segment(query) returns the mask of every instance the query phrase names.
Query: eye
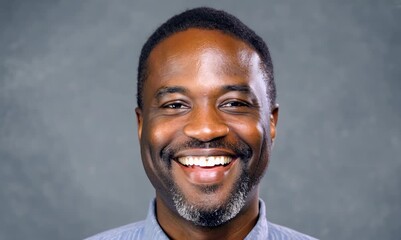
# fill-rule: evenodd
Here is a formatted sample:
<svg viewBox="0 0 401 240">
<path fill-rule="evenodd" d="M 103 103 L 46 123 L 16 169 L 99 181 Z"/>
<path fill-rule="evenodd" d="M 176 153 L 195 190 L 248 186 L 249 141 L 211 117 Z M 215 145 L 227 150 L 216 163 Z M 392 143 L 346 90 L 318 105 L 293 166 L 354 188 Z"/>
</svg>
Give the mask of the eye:
<svg viewBox="0 0 401 240">
<path fill-rule="evenodd" d="M 171 116 L 179 114 L 184 114 L 188 112 L 190 110 L 191 106 L 187 102 L 179 100 L 175 100 L 173 101 L 169 101 L 163 104 L 159 107 L 161 113 L 167 115 L 171 115 Z"/>
<path fill-rule="evenodd" d="M 246 114 L 254 112 L 258 109 L 256 105 L 244 100 L 236 99 L 230 99 L 223 102 L 219 105 L 220 110 L 226 113 L 231 114 Z"/>
<path fill-rule="evenodd" d="M 189 107 L 183 103 L 179 102 L 172 102 L 174 103 L 169 103 L 162 105 L 162 108 L 169 109 L 189 109 Z"/>
<path fill-rule="evenodd" d="M 246 107 L 250 107 L 250 104 L 246 102 L 237 100 L 231 100 L 233 101 L 228 101 L 222 104 L 221 107 L 224 108 L 235 108 Z"/>
</svg>

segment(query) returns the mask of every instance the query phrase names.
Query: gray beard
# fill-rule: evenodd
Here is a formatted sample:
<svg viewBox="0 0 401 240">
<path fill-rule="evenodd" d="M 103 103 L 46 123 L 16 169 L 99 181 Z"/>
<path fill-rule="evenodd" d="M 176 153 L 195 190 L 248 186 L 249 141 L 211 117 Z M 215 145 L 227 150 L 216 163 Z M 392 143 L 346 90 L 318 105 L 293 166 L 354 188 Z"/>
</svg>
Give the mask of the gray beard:
<svg viewBox="0 0 401 240">
<path fill-rule="evenodd" d="M 174 185 L 171 190 L 173 194 L 173 199 L 177 212 L 185 219 L 199 226 L 206 227 L 216 227 L 223 224 L 227 222 L 236 216 L 244 206 L 247 198 L 252 188 L 248 175 L 244 171 L 240 177 L 237 181 L 229 198 L 226 202 L 218 206 L 209 208 L 205 207 L 197 206 L 188 202 L 178 187 Z M 204 192 L 214 192 L 213 187 L 208 188 L 206 187 Z"/>
</svg>

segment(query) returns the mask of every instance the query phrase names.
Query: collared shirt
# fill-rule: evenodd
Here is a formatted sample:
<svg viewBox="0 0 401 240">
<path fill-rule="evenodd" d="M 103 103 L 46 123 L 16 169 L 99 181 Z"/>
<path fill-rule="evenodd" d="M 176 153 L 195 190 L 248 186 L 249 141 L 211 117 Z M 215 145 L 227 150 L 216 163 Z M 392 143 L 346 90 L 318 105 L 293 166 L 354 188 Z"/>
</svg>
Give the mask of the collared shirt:
<svg viewBox="0 0 401 240">
<path fill-rule="evenodd" d="M 88 238 L 85 240 L 169 240 L 168 236 L 164 232 L 158 223 L 155 214 L 155 201 L 152 201 L 150 205 L 146 220 L 130 224 L 107 231 Z M 259 208 L 259 218 L 255 226 L 244 240 L 313 240 L 316 239 L 288 228 L 268 222 L 266 218 L 266 214 L 265 203 L 260 199 Z"/>
</svg>

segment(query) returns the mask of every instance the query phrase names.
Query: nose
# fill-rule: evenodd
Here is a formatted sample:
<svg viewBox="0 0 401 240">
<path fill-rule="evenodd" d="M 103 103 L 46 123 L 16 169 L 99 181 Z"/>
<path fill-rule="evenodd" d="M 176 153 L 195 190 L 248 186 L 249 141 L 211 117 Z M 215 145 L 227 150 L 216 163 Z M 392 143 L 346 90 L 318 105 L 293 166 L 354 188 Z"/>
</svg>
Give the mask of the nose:
<svg viewBox="0 0 401 240">
<path fill-rule="evenodd" d="M 208 142 L 214 139 L 226 136 L 229 132 L 229 128 L 217 112 L 210 107 L 206 109 L 199 109 L 192 114 L 191 114 L 189 122 L 184 126 L 184 132 L 187 136 L 204 142 Z"/>
</svg>

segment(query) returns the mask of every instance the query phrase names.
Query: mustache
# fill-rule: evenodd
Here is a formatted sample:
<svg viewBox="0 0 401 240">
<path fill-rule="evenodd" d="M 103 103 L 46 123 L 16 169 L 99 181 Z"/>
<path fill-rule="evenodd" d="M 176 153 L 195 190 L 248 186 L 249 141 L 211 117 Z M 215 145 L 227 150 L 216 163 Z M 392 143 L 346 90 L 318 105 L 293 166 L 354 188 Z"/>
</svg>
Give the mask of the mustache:
<svg viewBox="0 0 401 240">
<path fill-rule="evenodd" d="M 163 161 L 167 162 L 175 156 L 177 152 L 188 149 L 196 148 L 201 149 L 216 148 L 227 149 L 233 152 L 237 156 L 244 161 L 247 162 L 252 155 L 252 150 L 250 146 L 243 141 L 239 140 L 233 143 L 227 141 L 223 139 L 216 139 L 208 142 L 204 142 L 196 139 L 191 139 L 187 141 L 179 144 L 174 144 L 168 145 L 161 150 L 160 156 Z"/>
</svg>

